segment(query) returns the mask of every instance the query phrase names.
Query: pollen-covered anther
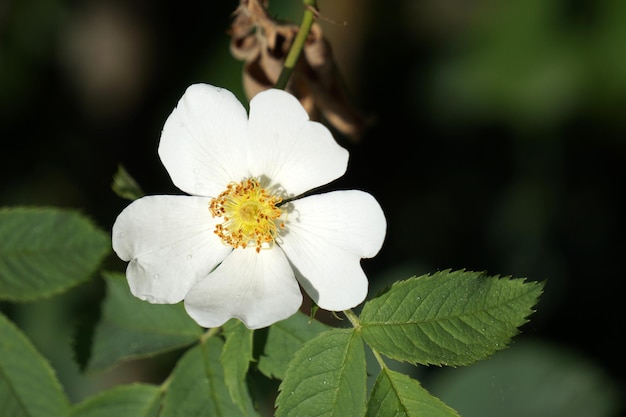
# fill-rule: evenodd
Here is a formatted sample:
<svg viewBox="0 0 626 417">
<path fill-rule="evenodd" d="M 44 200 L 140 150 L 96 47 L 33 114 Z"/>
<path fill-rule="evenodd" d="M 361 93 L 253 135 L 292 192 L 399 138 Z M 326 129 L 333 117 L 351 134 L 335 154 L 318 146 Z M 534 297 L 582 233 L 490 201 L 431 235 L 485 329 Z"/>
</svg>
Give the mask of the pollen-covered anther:
<svg viewBox="0 0 626 417">
<path fill-rule="evenodd" d="M 281 211 L 277 206 L 282 200 L 280 197 L 272 195 L 266 190 L 261 187 L 257 179 L 251 178 L 238 183 L 230 183 L 224 192 L 210 201 L 209 210 L 213 217 L 222 217 L 223 222 L 216 225 L 214 233 L 218 235 L 224 243 L 235 248 L 253 246 L 258 253 L 264 247 L 271 247 L 277 235 L 279 228 L 284 228 L 284 222 L 280 221 Z"/>
</svg>

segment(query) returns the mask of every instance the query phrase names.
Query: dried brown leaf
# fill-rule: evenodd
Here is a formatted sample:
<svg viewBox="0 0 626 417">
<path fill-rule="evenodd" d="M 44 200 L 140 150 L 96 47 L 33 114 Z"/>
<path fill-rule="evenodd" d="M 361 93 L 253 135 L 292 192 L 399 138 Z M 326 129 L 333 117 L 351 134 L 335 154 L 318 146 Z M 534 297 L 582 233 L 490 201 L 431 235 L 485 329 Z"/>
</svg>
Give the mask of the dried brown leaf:
<svg viewBox="0 0 626 417">
<path fill-rule="evenodd" d="M 313 121 L 323 118 L 342 134 L 355 141 L 359 140 L 364 128 L 364 118 L 351 105 L 338 68 L 334 59 L 330 44 L 323 34 L 321 27 L 316 22 L 312 27 L 300 57 L 285 89 L 298 98 Z M 248 99 L 260 92 L 273 87 L 278 79 L 290 48 L 298 32 L 298 26 L 279 22 L 272 18 L 267 11 L 268 0 L 242 0 L 233 14 L 234 18 L 231 27 L 231 54 L 237 59 L 245 61 L 243 73 L 243 86 Z"/>
</svg>

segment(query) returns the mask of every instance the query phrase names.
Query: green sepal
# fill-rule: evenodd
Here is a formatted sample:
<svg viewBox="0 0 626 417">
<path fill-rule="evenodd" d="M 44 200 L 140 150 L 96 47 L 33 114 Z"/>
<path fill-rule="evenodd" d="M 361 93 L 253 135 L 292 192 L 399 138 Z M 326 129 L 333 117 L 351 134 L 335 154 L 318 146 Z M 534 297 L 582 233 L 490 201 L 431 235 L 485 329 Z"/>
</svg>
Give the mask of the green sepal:
<svg viewBox="0 0 626 417">
<path fill-rule="evenodd" d="M 122 165 L 119 165 L 117 170 L 113 177 L 112 190 L 120 197 L 130 200 L 135 200 L 144 196 L 145 194 L 137 182 L 127 171 Z"/>
</svg>

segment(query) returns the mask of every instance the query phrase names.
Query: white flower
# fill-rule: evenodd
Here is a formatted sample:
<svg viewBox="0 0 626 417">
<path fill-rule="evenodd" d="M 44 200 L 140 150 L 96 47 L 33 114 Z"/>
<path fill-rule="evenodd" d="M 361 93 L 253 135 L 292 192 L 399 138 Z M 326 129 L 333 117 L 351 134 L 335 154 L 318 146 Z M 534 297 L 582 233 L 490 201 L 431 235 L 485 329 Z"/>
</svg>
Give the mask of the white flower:
<svg viewBox="0 0 626 417">
<path fill-rule="evenodd" d="M 343 175 L 347 167 L 348 152 L 337 144 L 326 127 L 311 120 L 296 98 L 281 90 L 269 90 L 258 94 L 250 101 L 250 116 L 231 92 L 205 84 L 197 84 L 189 87 L 164 125 L 158 151 L 161 159 L 176 186 L 190 195 L 147 196 L 137 200 L 124 209 L 115 222 L 112 235 L 113 249 L 122 260 L 129 261 L 126 273 L 132 294 L 153 303 L 179 303 L 182 299 L 189 315 L 203 327 L 217 327 L 234 316 L 251 328 L 261 328 L 288 317 L 297 311 L 302 301 L 299 284 L 322 309 L 337 311 L 351 308 L 361 303 L 367 295 L 368 282 L 360 264 L 360 259 L 372 257 L 380 250 L 386 233 L 386 219 L 377 201 L 368 193 L 352 190 L 302 196 L 305 192 L 328 183 Z"/>
</svg>

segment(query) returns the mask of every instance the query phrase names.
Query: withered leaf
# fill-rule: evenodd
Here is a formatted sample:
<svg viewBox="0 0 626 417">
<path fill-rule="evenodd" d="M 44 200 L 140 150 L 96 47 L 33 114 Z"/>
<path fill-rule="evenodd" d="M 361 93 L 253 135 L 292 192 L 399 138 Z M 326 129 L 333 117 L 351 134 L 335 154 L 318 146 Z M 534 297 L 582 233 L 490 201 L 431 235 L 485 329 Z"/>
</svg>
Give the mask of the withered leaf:
<svg viewBox="0 0 626 417">
<path fill-rule="evenodd" d="M 329 43 L 318 24 L 314 23 L 285 90 L 297 97 L 314 121 L 324 119 L 342 134 L 354 141 L 358 141 L 365 126 L 363 117 L 350 103 Z M 233 14 L 234 18 L 230 30 L 231 41 L 230 46 L 231 53 L 236 59 L 244 61 L 243 78 L 243 86 L 248 100 L 260 92 L 274 87 L 283 68 L 285 60 L 299 29 L 296 25 L 280 22 L 272 18 L 267 11 L 269 0 L 240 0 L 240 4 Z"/>
</svg>

